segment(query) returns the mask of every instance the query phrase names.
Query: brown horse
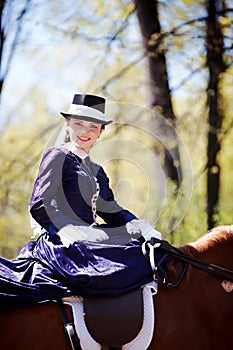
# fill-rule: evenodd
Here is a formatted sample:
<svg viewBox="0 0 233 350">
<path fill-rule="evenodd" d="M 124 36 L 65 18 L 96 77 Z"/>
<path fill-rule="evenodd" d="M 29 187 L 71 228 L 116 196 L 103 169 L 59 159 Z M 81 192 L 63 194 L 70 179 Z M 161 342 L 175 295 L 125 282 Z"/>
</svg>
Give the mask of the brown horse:
<svg viewBox="0 0 233 350">
<path fill-rule="evenodd" d="M 225 281 L 190 265 L 179 287 L 171 289 L 161 288 L 154 298 L 155 314 L 155 329 L 152 341 L 148 349 L 153 350 L 223 350 L 232 348 L 233 313 L 233 283 Z M 15 310 L 1 311 L 0 316 L 0 350 L 69 350 L 70 346 L 64 334 L 63 324 L 57 304 L 52 301 L 40 304 L 19 308 Z M 194 243 L 189 243 L 179 249 L 187 255 L 220 266 L 233 270 L 233 226 L 223 226 L 214 229 Z M 183 268 L 183 263 L 176 258 L 172 258 L 166 265 L 166 273 L 170 281 L 176 281 Z M 70 318 L 72 318 L 70 307 L 66 306 Z"/>
</svg>

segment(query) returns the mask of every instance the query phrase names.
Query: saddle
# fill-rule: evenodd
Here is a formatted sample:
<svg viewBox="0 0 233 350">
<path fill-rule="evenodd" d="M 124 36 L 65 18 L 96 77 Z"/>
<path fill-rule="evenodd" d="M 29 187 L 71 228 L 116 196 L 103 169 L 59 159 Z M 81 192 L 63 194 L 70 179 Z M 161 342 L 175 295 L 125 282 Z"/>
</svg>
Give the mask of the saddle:
<svg viewBox="0 0 233 350">
<path fill-rule="evenodd" d="M 134 339 L 142 328 L 143 322 L 143 298 L 142 289 L 138 289 L 123 295 L 112 297 L 100 297 L 92 296 L 84 298 L 84 316 L 87 328 L 92 337 L 102 346 L 102 349 L 114 348 L 118 348 Z"/>
</svg>

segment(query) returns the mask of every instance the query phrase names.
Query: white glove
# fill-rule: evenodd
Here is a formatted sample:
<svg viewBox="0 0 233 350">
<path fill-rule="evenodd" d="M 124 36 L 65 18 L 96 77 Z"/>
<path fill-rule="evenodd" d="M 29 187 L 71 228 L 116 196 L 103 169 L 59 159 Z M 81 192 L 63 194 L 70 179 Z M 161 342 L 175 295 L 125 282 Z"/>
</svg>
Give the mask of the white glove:
<svg viewBox="0 0 233 350">
<path fill-rule="evenodd" d="M 133 220 L 127 223 L 126 226 L 127 232 L 131 235 L 135 235 L 140 233 L 145 239 L 145 240 L 149 240 L 154 237 L 155 238 L 161 239 L 161 233 L 153 228 L 151 224 L 142 219 L 133 219 Z"/>
<path fill-rule="evenodd" d="M 90 241 L 94 242 L 101 241 L 105 240 L 109 238 L 108 236 L 103 230 L 89 226 L 84 226 L 66 225 L 61 229 L 57 232 L 63 244 L 67 247 L 71 244 L 77 241 Z"/>
</svg>

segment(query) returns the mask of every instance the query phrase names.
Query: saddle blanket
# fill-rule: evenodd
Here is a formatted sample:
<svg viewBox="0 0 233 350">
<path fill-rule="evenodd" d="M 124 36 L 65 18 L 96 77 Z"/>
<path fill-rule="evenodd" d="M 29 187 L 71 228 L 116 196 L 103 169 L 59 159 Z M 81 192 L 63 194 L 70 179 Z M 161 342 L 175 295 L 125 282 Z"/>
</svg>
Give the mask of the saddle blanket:
<svg viewBox="0 0 233 350">
<path fill-rule="evenodd" d="M 153 336 L 154 328 L 154 315 L 153 294 L 156 294 L 157 290 L 153 289 L 153 285 L 148 284 L 143 287 L 143 321 L 142 328 L 134 339 L 128 343 L 123 345 L 122 348 L 124 350 L 138 350 L 147 349 L 151 342 Z M 73 297 L 69 298 L 64 298 L 63 301 L 72 307 L 74 321 L 76 332 L 80 340 L 80 344 L 83 349 L 97 350 L 101 350 L 101 345 L 94 340 L 87 329 L 84 317 L 84 310 L 83 299 L 80 297 Z"/>
</svg>

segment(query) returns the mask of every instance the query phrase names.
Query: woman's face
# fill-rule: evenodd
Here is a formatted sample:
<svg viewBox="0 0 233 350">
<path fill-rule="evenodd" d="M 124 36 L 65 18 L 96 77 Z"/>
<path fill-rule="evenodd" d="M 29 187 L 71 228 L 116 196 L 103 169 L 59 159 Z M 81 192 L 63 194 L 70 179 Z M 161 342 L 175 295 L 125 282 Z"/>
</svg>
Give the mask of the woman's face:
<svg viewBox="0 0 233 350">
<path fill-rule="evenodd" d="M 71 141 L 76 147 L 81 149 L 85 151 L 88 154 L 92 146 L 96 141 L 102 132 L 102 129 L 101 124 L 95 122 L 91 122 L 77 119 L 73 118 L 69 118 L 71 119 L 67 119 L 67 129 L 68 129 Z"/>
</svg>

